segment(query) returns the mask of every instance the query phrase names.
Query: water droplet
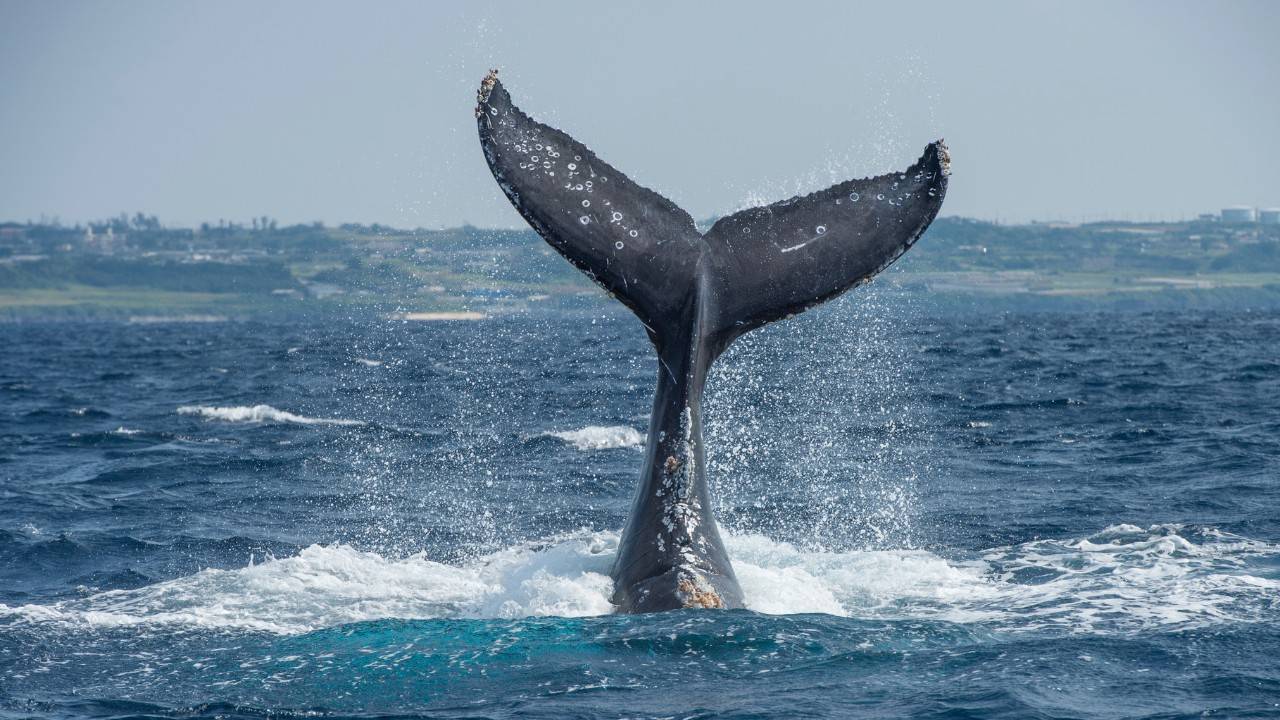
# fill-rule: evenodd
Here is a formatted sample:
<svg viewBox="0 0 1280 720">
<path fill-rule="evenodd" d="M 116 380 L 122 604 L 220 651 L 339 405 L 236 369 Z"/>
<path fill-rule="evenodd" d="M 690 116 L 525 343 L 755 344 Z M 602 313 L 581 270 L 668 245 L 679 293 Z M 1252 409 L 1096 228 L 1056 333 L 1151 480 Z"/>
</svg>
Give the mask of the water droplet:
<svg viewBox="0 0 1280 720">
<path fill-rule="evenodd" d="M 542 165 L 544 169 L 549 169 L 551 166 L 551 162 L 549 161 L 543 161 Z"/>
<path fill-rule="evenodd" d="M 574 188 L 575 190 L 580 191 L 584 189 L 584 186 L 581 184 L 577 184 Z"/>
<path fill-rule="evenodd" d="M 621 241 L 617 241 L 615 244 L 615 248 L 619 250 L 623 249 L 625 244 Z"/>
<path fill-rule="evenodd" d="M 574 158 L 576 161 L 580 161 L 582 160 L 581 156 L 575 155 Z"/>
<path fill-rule="evenodd" d="M 612 214 L 612 219 L 615 221 L 620 221 L 623 217 L 623 213 L 615 211 Z"/>
<path fill-rule="evenodd" d="M 752 229 L 748 226 L 744 226 L 742 229 L 743 234 L 750 234 Z"/>
<path fill-rule="evenodd" d="M 590 206 L 590 201 L 585 199 L 581 203 L 583 208 L 588 207 Z"/>
<path fill-rule="evenodd" d="M 882 200 L 884 199 L 884 195 L 882 194 L 877 194 L 876 199 L 878 200 Z"/>
<path fill-rule="evenodd" d="M 567 166 L 568 169 L 572 171 L 577 169 L 577 165 L 574 163 L 569 163 Z"/>
<path fill-rule="evenodd" d="M 580 224 L 586 225 L 590 223 L 590 216 L 584 215 L 579 218 Z"/>
<path fill-rule="evenodd" d="M 532 155 L 530 159 L 535 162 L 537 162 L 541 159 L 536 155 Z"/>
<path fill-rule="evenodd" d="M 856 202 L 860 200 L 860 194 L 856 192 L 852 192 L 848 196 L 851 201 Z"/>
<path fill-rule="evenodd" d="M 494 116 L 498 116 L 498 111 L 495 107 L 490 109 L 490 114 Z"/>
<path fill-rule="evenodd" d="M 544 149 L 543 145 L 539 143 L 540 144 L 535 144 L 535 149 L 538 150 L 542 150 Z"/>
<path fill-rule="evenodd" d="M 633 229 L 629 231 L 629 236 L 633 238 L 637 237 L 638 235 L 638 231 Z"/>
<path fill-rule="evenodd" d="M 585 184 L 585 185 L 587 188 L 591 188 L 593 184 L 591 181 L 587 181 Z"/>
<path fill-rule="evenodd" d="M 816 227 L 816 230 L 817 234 L 821 235 L 825 233 L 827 229 L 825 225 L 820 225 Z"/>
</svg>

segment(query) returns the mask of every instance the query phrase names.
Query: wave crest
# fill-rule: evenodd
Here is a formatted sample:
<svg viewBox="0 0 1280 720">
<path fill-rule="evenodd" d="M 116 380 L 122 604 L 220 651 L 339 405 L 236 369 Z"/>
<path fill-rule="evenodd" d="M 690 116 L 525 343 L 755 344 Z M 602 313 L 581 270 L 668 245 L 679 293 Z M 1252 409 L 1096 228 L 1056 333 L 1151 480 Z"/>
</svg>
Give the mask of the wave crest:
<svg viewBox="0 0 1280 720">
<path fill-rule="evenodd" d="M 641 447 L 644 443 L 644 437 L 640 432 L 630 426 L 588 426 L 577 430 L 544 433 L 545 436 L 556 438 L 574 446 L 578 451 L 589 451 L 609 449 Z"/>
<path fill-rule="evenodd" d="M 314 425 L 360 426 L 366 424 L 362 421 L 336 418 L 314 418 L 283 411 L 265 404 L 252 406 L 182 406 L 176 409 L 179 414 L 200 416 L 206 419 L 233 422 L 246 422 L 265 423 L 269 422 Z"/>
<path fill-rule="evenodd" d="M 7 608 L 0 604 L 0 618 L 10 614 L 33 622 L 60 622 L 101 627 L 164 624 L 210 628 L 236 628 L 283 634 L 295 634 L 352 622 L 390 618 L 515 618 L 531 616 L 591 616 L 611 613 L 609 567 L 616 549 L 617 536 L 586 534 L 556 541 L 522 544 L 458 566 L 435 562 L 420 554 L 394 560 L 344 545 L 313 545 L 288 558 L 274 559 L 233 570 L 214 569 L 136 589 L 107 591 L 81 600 Z"/>
<path fill-rule="evenodd" d="M 725 536 L 749 609 L 766 614 L 816 613 L 877 620 L 929 620 L 978 625 L 1007 632 L 1130 633 L 1153 629 L 1183 629 L 1229 622 L 1255 622 L 1269 618 L 1280 583 L 1268 570 L 1280 556 L 1280 547 L 1209 529 L 1183 534 L 1178 526 L 1137 527 L 1119 524 L 1082 540 L 1032 542 L 991 550 L 969 561 L 953 561 L 925 551 L 810 552 L 760 536 Z M 301 633 L 351 622 L 385 619 L 575 617 L 611 614 L 609 569 L 616 553 L 618 534 L 583 531 L 538 542 L 524 543 L 456 566 L 432 561 L 421 554 L 394 560 L 343 545 L 307 547 L 297 555 L 232 570 L 210 570 L 132 590 L 118 590 L 50 605 L 0 606 L 0 616 L 22 622 L 109 626 L 155 623 L 212 628 L 241 628 L 283 634 Z"/>
</svg>

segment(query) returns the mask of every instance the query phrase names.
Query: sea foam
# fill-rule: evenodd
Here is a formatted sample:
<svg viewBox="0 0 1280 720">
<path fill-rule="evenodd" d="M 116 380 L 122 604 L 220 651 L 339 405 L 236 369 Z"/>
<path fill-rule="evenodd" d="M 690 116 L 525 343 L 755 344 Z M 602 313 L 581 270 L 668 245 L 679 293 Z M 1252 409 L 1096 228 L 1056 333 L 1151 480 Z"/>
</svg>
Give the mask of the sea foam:
<svg viewBox="0 0 1280 720">
<path fill-rule="evenodd" d="M 265 404 L 252 406 L 182 406 L 177 409 L 178 414 L 199 416 L 207 419 L 231 422 L 278 423 L 289 423 L 311 425 L 325 425 L 356 426 L 365 425 L 363 421 L 335 418 L 314 418 L 283 411 Z"/>
<path fill-rule="evenodd" d="M 545 436 L 553 437 L 568 443 L 580 451 L 589 451 L 622 448 L 634 448 L 642 446 L 644 442 L 644 436 L 636 429 L 626 426 L 588 426 L 577 430 L 546 432 Z"/>
<path fill-rule="evenodd" d="M 1037 541 L 991 550 L 961 562 L 918 550 L 811 552 L 760 536 L 726 535 L 726 543 L 750 610 L 770 614 L 818 613 L 874 620 L 929 620 L 978 625 L 1006 632 L 1051 632 L 1057 634 L 1129 634 L 1153 629 L 1178 630 L 1230 622 L 1259 622 L 1271 616 L 1280 581 L 1264 569 L 1280 559 L 1280 547 L 1213 530 L 1180 533 L 1178 526 L 1138 527 L 1120 524 L 1087 538 L 1064 541 Z M 617 550 L 617 533 L 582 532 L 524 543 L 459 564 L 438 563 L 421 554 L 392 559 L 344 545 L 311 546 L 294 555 L 229 570 L 213 569 L 136 589 L 111 591 L 51 604 L 0 608 L 0 617 L 14 622 L 59 623 L 93 627 L 156 624 L 204 628 L 239 628 L 291 635 L 352 622 L 382 619 L 577 617 L 611 613 L 609 569 Z"/>
</svg>

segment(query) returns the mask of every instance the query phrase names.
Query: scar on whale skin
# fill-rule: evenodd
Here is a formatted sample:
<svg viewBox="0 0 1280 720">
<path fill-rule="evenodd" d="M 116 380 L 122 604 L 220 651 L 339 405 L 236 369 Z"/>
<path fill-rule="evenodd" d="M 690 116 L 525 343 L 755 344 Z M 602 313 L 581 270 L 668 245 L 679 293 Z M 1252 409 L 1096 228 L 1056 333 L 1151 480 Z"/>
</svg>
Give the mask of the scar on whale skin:
<svg viewBox="0 0 1280 720">
<path fill-rule="evenodd" d="M 701 402 L 706 378 L 714 361 L 741 335 L 824 302 L 869 280 L 915 244 L 942 206 L 950 173 L 950 156 L 943 141 L 931 143 L 908 170 L 839 183 L 827 189 L 721 217 L 706 233 L 698 231 L 691 217 L 667 198 L 635 183 L 568 134 L 534 120 L 516 107 L 493 69 L 477 89 L 477 128 L 484 157 L 498 185 L 522 217 L 561 255 L 639 317 L 657 355 L 657 385 L 641 475 L 611 573 L 614 584 L 612 600 L 620 612 L 646 612 L 688 608 L 744 608 L 743 596 L 713 516 L 702 437 Z M 748 108 L 727 108 L 729 115 L 750 113 Z M 585 172 L 592 181 L 579 183 L 573 174 Z"/>
</svg>

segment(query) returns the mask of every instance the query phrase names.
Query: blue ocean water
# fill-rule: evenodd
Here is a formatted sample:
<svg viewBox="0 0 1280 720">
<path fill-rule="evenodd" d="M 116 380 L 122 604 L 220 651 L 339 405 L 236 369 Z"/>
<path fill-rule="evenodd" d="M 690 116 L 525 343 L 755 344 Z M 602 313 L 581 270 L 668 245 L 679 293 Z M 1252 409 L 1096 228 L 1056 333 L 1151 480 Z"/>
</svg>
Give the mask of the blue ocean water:
<svg viewBox="0 0 1280 720">
<path fill-rule="evenodd" d="M 717 366 L 709 386 L 707 440 L 714 495 L 750 611 L 610 615 L 608 569 L 637 475 L 656 366 L 638 322 L 613 307 L 560 315 L 531 313 L 473 322 L 402 322 L 369 315 L 270 322 L 9 324 L 0 334 L 0 717 L 708 717 L 1139 718 L 1280 717 L 1280 313 L 942 313 L 873 291 L 858 294 L 746 337 Z"/>
</svg>

